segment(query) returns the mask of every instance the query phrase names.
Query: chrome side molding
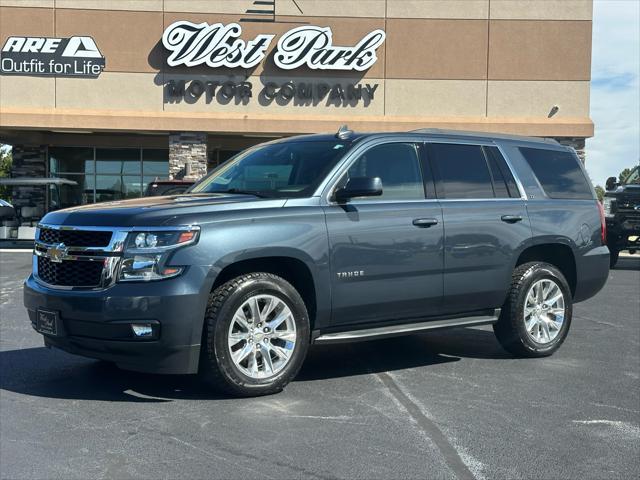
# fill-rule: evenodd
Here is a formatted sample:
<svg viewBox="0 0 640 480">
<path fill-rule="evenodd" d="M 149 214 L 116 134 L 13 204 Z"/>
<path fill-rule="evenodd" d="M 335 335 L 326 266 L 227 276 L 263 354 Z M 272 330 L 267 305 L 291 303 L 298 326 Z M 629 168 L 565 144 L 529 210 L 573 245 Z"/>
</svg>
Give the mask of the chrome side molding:
<svg viewBox="0 0 640 480">
<path fill-rule="evenodd" d="M 492 324 L 496 323 L 500 315 L 501 309 L 497 308 L 491 315 L 483 315 L 427 321 L 416 323 L 403 324 L 333 333 L 322 334 L 315 339 L 313 343 L 323 344 L 370 340 L 388 337 L 406 335 L 423 331 L 456 327 L 465 327 Z"/>
</svg>

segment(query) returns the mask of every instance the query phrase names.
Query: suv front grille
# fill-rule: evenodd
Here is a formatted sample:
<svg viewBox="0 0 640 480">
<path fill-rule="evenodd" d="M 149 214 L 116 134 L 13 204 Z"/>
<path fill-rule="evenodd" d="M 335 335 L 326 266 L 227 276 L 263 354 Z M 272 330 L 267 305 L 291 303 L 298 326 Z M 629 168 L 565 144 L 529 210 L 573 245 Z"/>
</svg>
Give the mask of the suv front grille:
<svg viewBox="0 0 640 480">
<path fill-rule="evenodd" d="M 41 227 L 39 237 L 39 241 L 50 245 L 55 244 L 63 243 L 68 246 L 77 247 L 105 247 L 109 245 L 112 235 L 112 231 L 100 230 L 63 230 Z"/>
<path fill-rule="evenodd" d="M 99 287 L 101 283 L 104 261 L 63 261 L 59 263 L 52 262 L 49 258 L 37 256 L 38 276 L 40 279 L 48 284 L 57 286 L 90 287 Z"/>
<path fill-rule="evenodd" d="M 109 229 L 102 227 L 90 227 L 39 225 L 34 247 L 33 275 L 36 280 L 52 288 L 105 289 L 114 285 L 122 259 L 124 244 L 132 228 L 126 227 Z"/>
</svg>

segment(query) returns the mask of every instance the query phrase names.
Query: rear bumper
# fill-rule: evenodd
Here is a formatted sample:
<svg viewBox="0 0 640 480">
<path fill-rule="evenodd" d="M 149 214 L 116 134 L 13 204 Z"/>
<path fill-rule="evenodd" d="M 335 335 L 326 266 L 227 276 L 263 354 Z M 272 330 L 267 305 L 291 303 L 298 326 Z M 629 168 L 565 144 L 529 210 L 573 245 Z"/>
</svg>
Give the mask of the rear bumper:
<svg viewBox="0 0 640 480">
<path fill-rule="evenodd" d="M 576 265 L 577 281 L 574 302 L 579 302 L 590 298 L 597 294 L 603 287 L 608 279 L 610 255 L 609 250 L 606 246 L 602 246 L 593 249 L 581 256 L 576 258 Z"/>
<path fill-rule="evenodd" d="M 190 268 L 184 275 L 175 279 L 158 282 L 119 284 L 103 291 L 75 291 L 51 289 L 39 284 L 31 275 L 24 283 L 24 303 L 33 327 L 35 328 L 38 309 L 59 312 L 58 336 L 43 334 L 45 345 L 57 347 L 70 353 L 115 362 L 120 368 L 153 373 L 185 374 L 197 373 L 203 320 L 208 296 L 201 292 L 207 273 L 205 268 Z M 157 338 L 152 340 L 135 338 L 130 327 L 134 323 L 152 323 L 158 330 Z"/>
</svg>

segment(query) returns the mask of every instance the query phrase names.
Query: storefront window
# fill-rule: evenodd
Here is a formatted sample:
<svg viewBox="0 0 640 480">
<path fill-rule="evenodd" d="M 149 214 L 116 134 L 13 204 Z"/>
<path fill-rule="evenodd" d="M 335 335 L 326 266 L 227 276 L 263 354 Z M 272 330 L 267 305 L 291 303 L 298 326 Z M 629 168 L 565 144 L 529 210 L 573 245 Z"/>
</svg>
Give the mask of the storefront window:
<svg viewBox="0 0 640 480">
<path fill-rule="evenodd" d="M 94 196 L 94 179 L 93 175 L 66 174 L 56 174 L 51 177 L 67 179 L 77 183 L 74 185 L 62 185 L 58 186 L 54 185 L 49 185 L 49 210 L 55 210 L 84 204 L 93 202 Z"/>
<path fill-rule="evenodd" d="M 98 175 L 96 178 L 96 202 L 110 201 L 134 198 L 138 198 L 142 196 L 141 180 L 140 176 L 126 176 L 104 175 Z"/>
<path fill-rule="evenodd" d="M 158 178 L 169 178 L 168 149 L 91 148 L 79 147 L 50 147 L 49 152 L 49 172 L 51 177 L 66 178 L 78 183 L 73 186 L 63 186 L 59 189 L 52 189 L 49 193 L 49 211 L 88 203 L 110 201 L 142 197 L 146 190 L 146 185 Z"/>
<path fill-rule="evenodd" d="M 168 155 L 168 151 L 164 149 L 145 149 L 142 151 L 143 159 L 143 175 L 155 178 L 168 178 L 169 172 Z"/>
<path fill-rule="evenodd" d="M 95 165 L 93 148 L 75 147 L 51 147 L 49 150 L 49 170 L 51 174 L 58 173 L 94 173 L 94 169 Z"/>
<path fill-rule="evenodd" d="M 141 153 L 139 149 L 102 149 L 96 149 L 96 170 L 97 174 L 141 174 Z"/>
</svg>

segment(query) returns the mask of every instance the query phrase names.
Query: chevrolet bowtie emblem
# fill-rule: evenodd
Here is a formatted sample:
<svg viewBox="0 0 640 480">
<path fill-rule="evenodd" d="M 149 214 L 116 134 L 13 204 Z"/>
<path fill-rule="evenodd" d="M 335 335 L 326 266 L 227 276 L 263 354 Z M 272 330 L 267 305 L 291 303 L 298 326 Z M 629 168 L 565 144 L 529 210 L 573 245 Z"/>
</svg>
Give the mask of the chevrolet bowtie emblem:
<svg viewBox="0 0 640 480">
<path fill-rule="evenodd" d="M 67 256 L 68 252 L 68 247 L 63 244 L 65 243 L 61 243 L 47 249 L 46 256 L 53 262 L 57 263 L 61 263 L 63 259 Z"/>
</svg>

